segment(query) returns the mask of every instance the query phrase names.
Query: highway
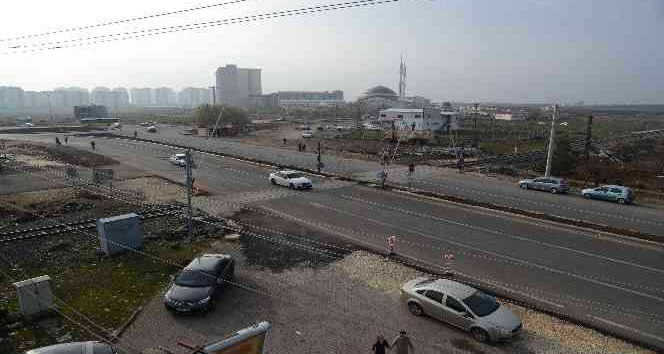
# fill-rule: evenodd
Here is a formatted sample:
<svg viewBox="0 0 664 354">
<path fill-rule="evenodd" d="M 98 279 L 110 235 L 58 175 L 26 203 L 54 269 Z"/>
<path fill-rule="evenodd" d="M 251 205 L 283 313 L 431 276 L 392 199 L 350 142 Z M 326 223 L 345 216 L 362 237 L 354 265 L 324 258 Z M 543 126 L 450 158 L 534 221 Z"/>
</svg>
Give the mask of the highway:
<svg viewBox="0 0 664 354">
<path fill-rule="evenodd" d="M 576 195 L 558 195 L 537 191 L 519 189 L 513 182 L 471 174 L 460 174 L 450 169 L 422 166 L 417 166 L 413 179 L 409 180 L 406 166 L 396 166 L 391 168 L 388 174 L 388 183 L 404 187 L 409 186 L 422 190 L 530 211 L 570 219 L 575 219 L 622 229 L 635 230 L 660 237 L 664 240 L 664 209 L 658 206 L 641 203 L 637 200 L 633 205 L 622 205 L 596 200 L 588 200 Z M 182 135 L 181 128 L 161 126 L 157 134 L 145 133 L 143 127 L 127 126 L 118 134 L 133 135 L 134 130 L 140 131 L 140 138 L 160 140 L 243 157 L 295 166 L 316 170 L 316 155 L 312 153 L 295 153 L 291 150 L 245 144 L 228 139 L 205 139 Z M 374 182 L 381 167 L 378 163 L 329 156 L 322 156 L 325 164 L 324 171 Z"/>
<path fill-rule="evenodd" d="M 196 184 L 214 194 L 208 198 L 195 200 L 196 206 L 209 210 L 210 206 L 237 203 L 278 215 L 295 222 L 316 227 L 357 245 L 384 251 L 388 235 L 397 235 L 397 254 L 414 260 L 433 269 L 443 268 L 442 254 L 450 252 L 456 256 L 452 269 L 470 282 L 545 310 L 555 312 L 619 335 L 636 340 L 664 350 L 664 245 L 585 230 L 454 203 L 434 200 L 403 192 L 386 192 L 379 189 L 329 179 L 313 178 L 317 188 L 310 192 L 298 192 L 269 185 L 266 177 L 271 169 L 266 166 L 203 154 L 195 157 L 199 165 L 195 172 Z M 184 172 L 168 162 L 167 157 L 176 150 L 165 146 L 114 138 L 95 138 L 98 153 L 107 155 L 137 169 L 142 169 L 173 180 L 183 181 Z M 501 193 L 508 193 L 508 186 L 496 188 L 494 184 L 457 176 L 442 175 L 441 179 L 451 184 L 463 179 L 462 187 L 495 192 L 494 198 L 507 199 Z M 628 216 L 627 211 L 651 211 L 644 216 L 655 222 L 659 210 L 636 206 L 622 208 L 608 203 L 606 211 Z M 358 175 L 371 172 L 372 164 L 359 161 L 342 161 L 340 165 Z M 525 195 L 525 200 L 546 200 L 547 205 L 558 201 L 547 194 L 520 190 L 511 185 L 517 195 Z M 239 148 L 236 143 L 198 141 L 197 146 L 223 150 L 229 153 Z M 53 142 L 53 135 L 40 134 L 5 137 Z M 281 151 L 272 156 L 289 160 L 305 159 L 307 155 Z M 69 140 L 73 146 L 88 150 L 91 138 L 76 137 Z M 246 153 L 266 158 L 270 148 L 246 148 Z M 553 196 L 571 201 L 590 202 L 576 197 Z M 532 204 L 541 208 L 554 208 L 544 205 Z M 569 215 L 581 217 L 579 211 Z M 579 204 L 578 208 L 585 208 L 587 204 Z M 593 206 L 607 203 L 592 202 Z"/>
</svg>

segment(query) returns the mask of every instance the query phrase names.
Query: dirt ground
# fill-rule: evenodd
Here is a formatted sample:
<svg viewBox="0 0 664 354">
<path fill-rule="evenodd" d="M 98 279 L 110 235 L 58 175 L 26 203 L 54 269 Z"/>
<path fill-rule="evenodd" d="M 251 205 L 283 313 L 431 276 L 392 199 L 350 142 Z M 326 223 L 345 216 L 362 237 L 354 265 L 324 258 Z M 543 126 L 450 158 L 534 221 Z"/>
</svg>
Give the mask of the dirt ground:
<svg viewBox="0 0 664 354">
<path fill-rule="evenodd" d="M 9 141 L 3 140 L 5 147 L 4 153 L 9 154 L 16 154 L 20 156 L 30 156 L 31 161 L 38 164 L 47 162 L 50 165 L 56 166 L 60 163 L 70 164 L 85 167 L 93 167 L 103 165 L 111 165 L 119 163 L 111 158 L 80 149 L 75 149 L 71 147 L 63 145 L 59 146 L 51 146 L 43 144 L 18 142 Z"/>
</svg>

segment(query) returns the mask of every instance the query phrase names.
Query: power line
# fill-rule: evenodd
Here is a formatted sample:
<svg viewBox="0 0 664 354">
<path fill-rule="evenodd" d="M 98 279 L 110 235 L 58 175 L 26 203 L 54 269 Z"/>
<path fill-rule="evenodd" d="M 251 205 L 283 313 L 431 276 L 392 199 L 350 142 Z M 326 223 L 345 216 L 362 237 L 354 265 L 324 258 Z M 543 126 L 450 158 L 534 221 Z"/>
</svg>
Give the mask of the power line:
<svg viewBox="0 0 664 354">
<path fill-rule="evenodd" d="M 274 18 L 302 15 L 328 11 L 359 7 L 373 6 L 386 3 L 398 2 L 404 0 L 359 0 L 357 1 L 315 6 L 291 10 L 278 11 L 234 18 L 163 27 L 111 34 L 71 39 L 60 41 L 15 46 L 14 48 L 29 47 L 41 47 L 36 49 L 19 50 L 0 53 L 4 55 L 70 48 L 102 43 L 120 41 L 163 34 L 187 31 L 197 29 L 250 22 L 254 22 Z"/>
<path fill-rule="evenodd" d="M 158 13 L 132 18 L 112 21 L 96 24 L 69 28 L 40 33 L 33 34 L 14 37 L 0 38 L 0 42 L 12 41 L 46 36 L 55 34 L 86 30 L 100 27 L 126 23 L 149 19 L 172 15 L 180 14 L 193 11 L 207 9 L 245 2 L 251 0 L 235 0 L 226 2 L 207 5 L 173 11 Z"/>
</svg>

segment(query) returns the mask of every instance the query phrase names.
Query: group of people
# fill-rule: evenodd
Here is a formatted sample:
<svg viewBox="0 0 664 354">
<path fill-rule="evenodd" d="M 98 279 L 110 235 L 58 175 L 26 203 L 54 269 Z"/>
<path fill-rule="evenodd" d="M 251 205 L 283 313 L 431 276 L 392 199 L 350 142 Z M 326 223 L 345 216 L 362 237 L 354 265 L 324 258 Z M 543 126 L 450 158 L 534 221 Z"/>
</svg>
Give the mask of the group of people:
<svg viewBox="0 0 664 354">
<path fill-rule="evenodd" d="M 60 141 L 59 137 L 55 137 L 55 141 L 56 145 L 62 145 L 61 141 Z M 65 135 L 64 140 L 65 145 L 68 145 L 68 136 L 66 136 Z"/>
<path fill-rule="evenodd" d="M 391 353 L 400 354 L 414 354 L 414 347 L 409 337 L 407 336 L 406 331 L 400 331 L 400 333 L 390 344 L 381 334 L 377 337 L 376 341 L 371 348 L 374 354 L 386 354 L 387 350 L 391 350 Z"/>
</svg>

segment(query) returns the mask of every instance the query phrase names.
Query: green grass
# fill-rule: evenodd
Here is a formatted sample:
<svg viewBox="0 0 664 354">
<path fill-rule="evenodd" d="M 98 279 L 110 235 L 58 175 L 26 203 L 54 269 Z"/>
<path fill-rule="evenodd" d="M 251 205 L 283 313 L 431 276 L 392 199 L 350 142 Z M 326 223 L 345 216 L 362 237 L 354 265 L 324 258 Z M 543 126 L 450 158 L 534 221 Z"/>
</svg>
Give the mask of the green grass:
<svg viewBox="0 0 664 354">
<path fill-rule="evenodd" d="M 178 271 L 180 267 L 131 252 L 110 257 L 92 258 L 77 265 L 66 265 L 41 269 L 33 269 L 29 271 L 31 276 L 47 274 L 51 277 L 55 295 L 61 300 L 97 324 L 111 331 L 119 329 L 140 304 L 152 298 L 169 283 L 171 275 Z M 208 248 L 211 240 L 205 240 L 188 247 L 174 247 L 172 243 L 164 241 L 157 241 L 145 244 L 144 252 L 183 266 L 196 254 Z M 52 339 L 44 338 L 45 334 L 38 326 L 26 325 L 16 333 L 12 340 L 15 352 L 19 352 L 38 343 L 47 346 Z M 75 340 L 96 339 L 72 322 L 66 322 L 66 327 L 72 334 Z M 64 314 L 80 321 L 81 317 L 69 308 L 55 301 Z M 7 306 L 11 313 L 18 314 L 18 302 L 15 298 L 10 300 Z"/>
</svg>

